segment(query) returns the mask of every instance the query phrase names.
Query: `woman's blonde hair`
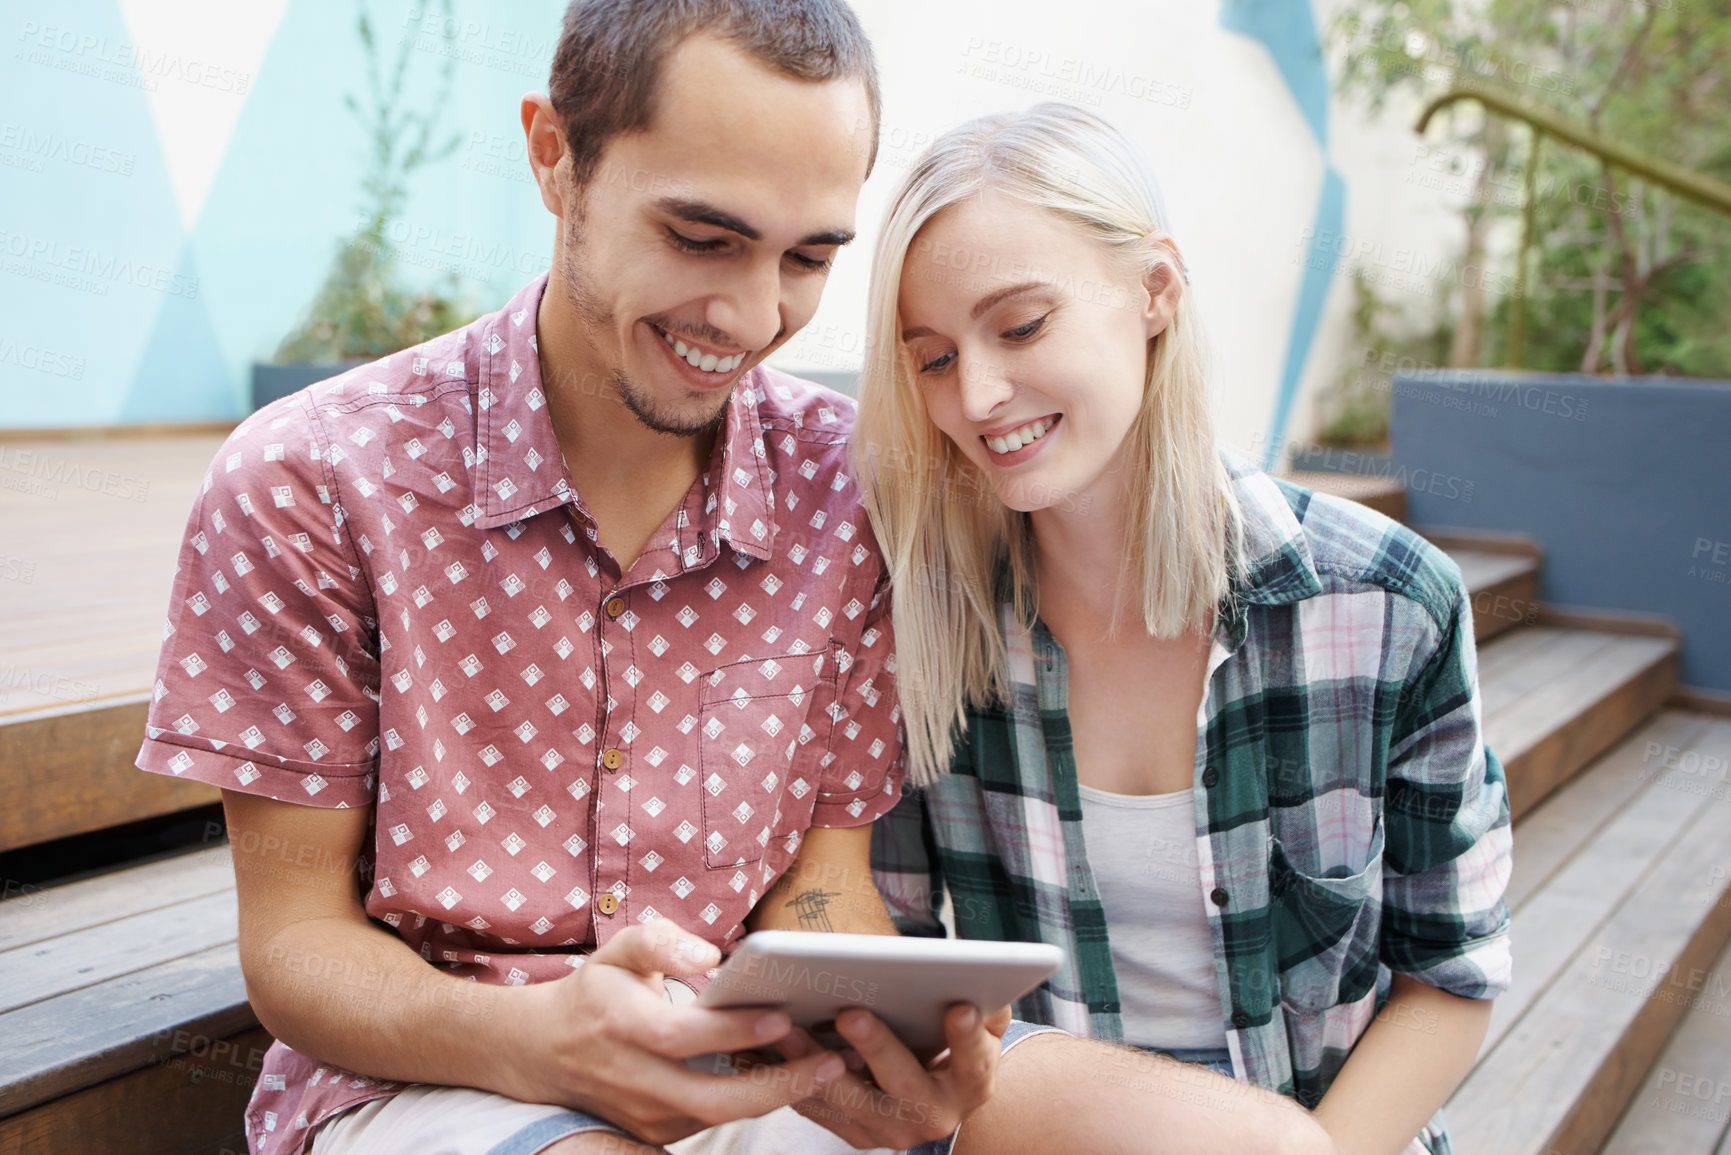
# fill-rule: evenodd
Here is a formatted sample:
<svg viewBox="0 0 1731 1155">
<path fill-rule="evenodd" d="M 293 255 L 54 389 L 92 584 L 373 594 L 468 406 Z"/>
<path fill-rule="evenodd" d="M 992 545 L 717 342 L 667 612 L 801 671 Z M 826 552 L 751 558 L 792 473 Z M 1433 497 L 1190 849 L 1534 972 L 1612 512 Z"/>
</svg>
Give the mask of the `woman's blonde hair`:
<svg viewBox="0 0 1731 1155">
<path fill-rule="evenodd" d="M 988 191 L 1058 213 L 1125 258 L 1125 267 L 1148 272 L 1163 263 L 1182 276 L 1175 252 L 1146 240 L 1165 225 L 1159 193 L 1124 136 L 1096 116 L 1069 105 L 1045 102 L 1026 112 L 985 117 L 950 130 L 916 163 L 898 190 L 875 250 L 857 423 L 849 452 L 892 579 L 898 685 L 906 727 L 912 781 L 925 786 L 947 768 L 966 707 L 1004 702 L 1009 688 L 1007 652 L 998 611 L 1001 574 L 1018 623 L 1031 626 L 1037 605 L 1029 516 L 1005 507 L 979 473 L 930 420 L 900 333 L 898 298 L 905 256 L 920 230 L 942 210 Z M 1123 561 L 1118 575 L 1117 608 L 1139 607 L 1141 623 L 1160 638 L 1207 626 L 1228 591 L 1239 548 L 1238 509 L 1215 439 L 1192 305 L 1184 292 L 1169 325 L 1150 342 L 1143 403 L 1120 451 L 1127 485 Z"/>
</svg>

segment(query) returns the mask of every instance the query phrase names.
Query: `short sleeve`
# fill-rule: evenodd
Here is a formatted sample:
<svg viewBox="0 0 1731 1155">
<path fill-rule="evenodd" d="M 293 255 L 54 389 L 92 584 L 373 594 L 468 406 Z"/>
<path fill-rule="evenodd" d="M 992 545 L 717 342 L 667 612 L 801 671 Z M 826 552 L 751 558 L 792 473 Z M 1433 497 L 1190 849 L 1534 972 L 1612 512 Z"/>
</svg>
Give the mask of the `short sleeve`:
<svg viewBox="0 0 1731 1155">
<path fill-rule="evenodd" d="M 894 806 L 900 795 L 904 769 L 899 702 L 896 691 L 894 640 L 888 585 L 880 570 L 856 646 L 838 652 L 838 683 L 829 753 L 821 774 L 811 824 L 820 827 L 849 827 L 869 824 Z"/>
<path fill-rule="evenodd" d="M 297 396 L 262 411 L 236 429 L 213 461 L 191 510 L 179 555 L 139 769 L 318 807 L 354 806 L 372 802 L 378 741 L 378 666 L 374 613 L 358 561 L 342 527 L 344 516 L 314 414 Z"/>
<path fill-rule="evenodd" d="M 1470 603 L 1457 585 L 1451 615 L 1433 651 L 1414 662 L 1416 669 L 1402 689 L 1392 733 L 1384 813 L 1385 836 L 1381 954 L 1390 969 L 1462 998 L 1493 998 L 1507 989 L 1511 981 L 1510 916 L 1504 899 L 1511 868 L 1510 811 L 1501 764 L 1483 743 Z"/>
</svg>

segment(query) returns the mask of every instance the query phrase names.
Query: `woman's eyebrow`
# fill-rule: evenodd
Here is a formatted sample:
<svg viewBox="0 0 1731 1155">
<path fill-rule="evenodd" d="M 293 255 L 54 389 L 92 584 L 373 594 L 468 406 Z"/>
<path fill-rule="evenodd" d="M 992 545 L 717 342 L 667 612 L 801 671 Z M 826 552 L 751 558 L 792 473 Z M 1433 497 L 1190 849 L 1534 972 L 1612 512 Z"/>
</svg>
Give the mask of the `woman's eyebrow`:
<svg viewBox="0 0 1731 1155">
<path fill-rule="evenodd" d="M 971 319 L 977 320 L 986 312 L 1004 299 L 1030 291 L 1047 287 L 1044 281 L 1028 281 L 996 290 L 977 301 L 971 311 Z"/>
<path fill-rule="evenodd" d="M 977 320 L 992 307 L 1010 297 L 1048 287 L 1047 282 L 1029 281 L 995 290 L 978 300 L 971 310 L 971 319 Z M 904 342 L 924 336 L 933 335 L 934 331 L 924 326 L 916 326 L 904 330 L 900 336 Z"/>
</svg>

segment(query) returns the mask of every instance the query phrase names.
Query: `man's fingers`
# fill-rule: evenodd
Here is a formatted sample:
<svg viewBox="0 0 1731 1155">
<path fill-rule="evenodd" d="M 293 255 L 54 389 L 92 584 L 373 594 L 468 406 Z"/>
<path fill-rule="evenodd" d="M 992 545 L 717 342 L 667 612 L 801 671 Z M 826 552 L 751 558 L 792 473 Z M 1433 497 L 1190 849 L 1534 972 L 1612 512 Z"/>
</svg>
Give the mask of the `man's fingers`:
<svg viewBox="0 0 1731 1155">
<path fill-rule="evenodd" d="M 950 1075 L 950 1091 L 959 1112 L 965 1115 L 989 1097 L 1001 1045 L 1001 1032 L 993 1034 L 976 1009 L 968 1004 L 956 1004 L 947 1009 L 945 1020 L 945 1031 L 950 1053 L 947 1068 Z"/>
<path fill-rule="evenodd" d="M 680 1060 L 710 1053 L 729 1053 L 778 1044 L 789 1032 L 792 1023 L 784 1012 L 765 1009 L 722 1010 L 694 1006 L 668 1007 L 665 1014 L 659 1015 L 650 1035 L 642 1041 L 648 1049 L 667 1058 Z"/>
<path fill-rule="evenodd" d="M 865 1061 L 876 1084 L 891 1094 L 908 1100 L 931 1102 L 936 1096 L 937 1088 L 931 1075 L 920 1061 L 885 1024 L 865 1010 L 851 1009 L 837 1015 L 836 1030 L 849 1042 Z"/>
<path fill-rule="evenodd" d="M 1012 1011 L 1010 1007 L 1004 1006 L 986 1020 L 986 1029 L 994 1038 L 1001 1040 L 1005 1034 L 1012 1020 Z"/>
<path fill-rule="evenodd" d="M 826 1085 L 846 1075 L 840 1056 L 826 1052 L 819 1052 L 780 1064 L 767 1064 L 727 1076 L 704 1075 L 679 1066 L 670 1066 L 667 1098 L 680 1104 L 681 1109 L 709 1125 L 761 1115 L 821 1094 Z"/>
<path fill-rule="evenodd" d="M 590 963 L 599 962 L 628 969 L 640 974 L 661 973 L 676 975 L 694 975 L 719 964 L 722 954 L 713 944 L 683 929 L 669 919 L 654 919 L 647 923 L 623 929 L 589 956 Z"/>
</svg>

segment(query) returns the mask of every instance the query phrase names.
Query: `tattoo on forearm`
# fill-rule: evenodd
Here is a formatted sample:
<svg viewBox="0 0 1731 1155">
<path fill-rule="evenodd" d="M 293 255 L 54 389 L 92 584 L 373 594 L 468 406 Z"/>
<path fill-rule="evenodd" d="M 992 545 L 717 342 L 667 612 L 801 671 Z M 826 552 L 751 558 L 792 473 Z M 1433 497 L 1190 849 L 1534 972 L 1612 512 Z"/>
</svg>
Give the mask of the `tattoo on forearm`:
<svg viewBox="0 0 1731 1155">
<path fill-rule="evenodd" d="M 807 930 L 834 932 L 827 910 L 830 901 L 840 896 L 840 892 L 830 892 L 819 889 L 811 889 L 799 893 L 783 905 L 795 909 L 801 928 Z"/>
</svg>

